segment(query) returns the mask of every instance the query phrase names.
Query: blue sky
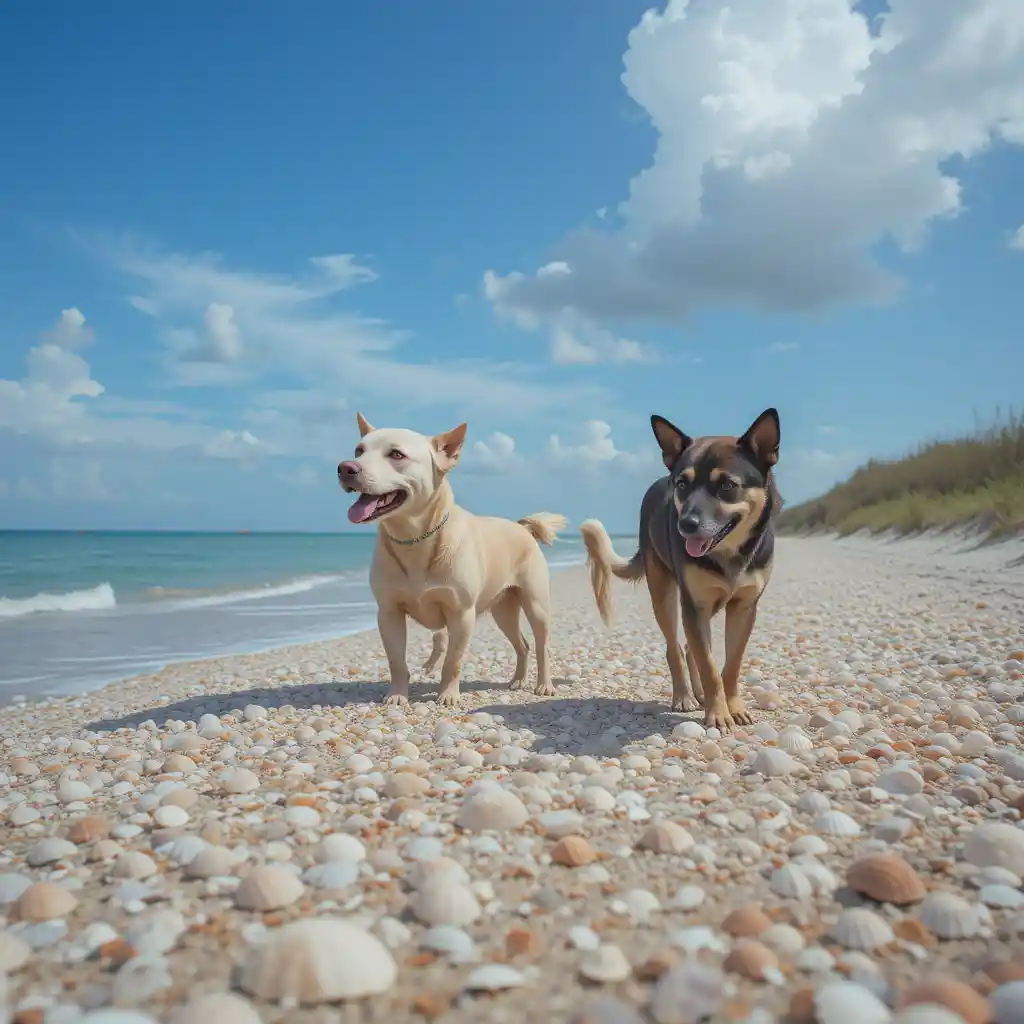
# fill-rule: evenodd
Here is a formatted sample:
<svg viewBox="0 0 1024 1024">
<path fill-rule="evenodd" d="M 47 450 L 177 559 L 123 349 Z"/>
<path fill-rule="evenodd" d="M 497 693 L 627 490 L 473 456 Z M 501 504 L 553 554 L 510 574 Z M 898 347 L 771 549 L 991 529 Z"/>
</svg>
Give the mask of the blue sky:
<svg viewBox="0 0 1024 1024">
<path fill-rule="evenodd" d="M 101 5 L 6 5 L 0 24 L 0 527 L 334 529 L 347 525 L 333 466 L 354 447 L 357 408 L 374 423 L 436 432 L 468 419 L 470 443 L 452 481 L 461 502 L 474 510 L 515 516 L 544 507 L 633 530 L 638 499 L 659 468 L 648 416 L 658 411 L 691 433 L 738 433 L 768 404 L 780 408 L 784 433 L 779 482 L 791 502 L 819 492 L 870 456 L 898 455 L 922 439 L 965 429 L 1019 402 L 1024 363 L 1016 296 L 1024 279 L 1024 8 L 1014 0 L 901 0 L 853 8 L 840 0 L 736 0 L 675 0 L 652 9 L 631 0 L 568 0 L 564 3 L 283 3 L 142 5 L 114 0 Z"/>
</svg>

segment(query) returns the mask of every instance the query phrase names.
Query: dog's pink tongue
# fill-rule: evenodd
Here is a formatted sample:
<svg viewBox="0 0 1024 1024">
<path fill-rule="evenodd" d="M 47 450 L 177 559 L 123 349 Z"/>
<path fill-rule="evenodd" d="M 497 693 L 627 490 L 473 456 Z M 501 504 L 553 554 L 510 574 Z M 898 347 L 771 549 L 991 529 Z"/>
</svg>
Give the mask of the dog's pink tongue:
<svg viewBox="0 0 1024 1024">
<path fill-rule="evenodd" d="M 714 538 L 702 537 L 688 537 L 685 541 L 685 547 L 687 554 L 694 558 L 703 557 L 710 549 Z"/>
<path fill-rule="evenodd" d="M 373 514 L 376 510 L 378 501 L 378 497 L 376 496 L 361 494 L 349 509 L 348 513 L 348 517 L 351 522 L 356 524 L 366 522 Z"/>
</svg>

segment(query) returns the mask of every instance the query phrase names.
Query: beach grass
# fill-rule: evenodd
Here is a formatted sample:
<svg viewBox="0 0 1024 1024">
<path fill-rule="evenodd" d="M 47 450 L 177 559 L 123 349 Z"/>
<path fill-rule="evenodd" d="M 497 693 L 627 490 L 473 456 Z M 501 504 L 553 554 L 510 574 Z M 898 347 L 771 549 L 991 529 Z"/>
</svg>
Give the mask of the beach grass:
<svg viewBox="0 0 1024 1024">
<path fill-rule="evenodd" d="M 862 530 L 873 532 L 891 531 L 904 535 L 924 530 L 974 526 L 992 539 L 1024 532 L 1024 418 L 1012 411 L 1007 417 L 997 416 L 993 423 L 964 436 L 929 441 L 901 459 L 870 460 L 847 479 L 819 497 L 785 509 L 780 518 L 780 530 L 790 533 L 824 531 L 846 535 Z"/>
</svg>

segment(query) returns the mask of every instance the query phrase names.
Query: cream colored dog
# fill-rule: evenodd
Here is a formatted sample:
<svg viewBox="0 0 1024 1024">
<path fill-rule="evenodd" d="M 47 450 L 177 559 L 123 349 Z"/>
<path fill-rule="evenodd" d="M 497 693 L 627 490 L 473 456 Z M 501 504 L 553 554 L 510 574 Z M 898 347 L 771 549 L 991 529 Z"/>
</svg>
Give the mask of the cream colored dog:
<svg viewBox="0 0 1024 1024">
<path fill-rule="evenodd" d="M 559 514 L 539 513 L 514 522 L 500 518 L 477 516 L 456 505 L 447 475 L 457 462 L 466 437 L 466 423 L 433 438 L 405 429 L 375 429 L 357 412 L 361 440 L 352 459 L 338 464 L 341 488 L 359 495 L 348 514 L 352 523 L 380 522 L 370 573 L 371 588 L 378 605 L 378 627 L 389 664 L 391 681 L 387 704 L 407 704 L 410 674 L 406 662 L 407 616 L 433 632 L 433 650 L 423 670 L 431 673 L 443 657 L 438 702 L 451 706 L 458 700 L 461 666 L 477 618 L 488 611 L 513 646 L 518 662 L 509 688 L 521 688 L 526 681 L 529 646 L 520 629 L 520 609 L 525 613 L 536 643 L 537 695 L 554 695 L 547 652 L 550 596 L 548 565 L 537 543 L 550 544 L 567 520 Z"/>
</svg>

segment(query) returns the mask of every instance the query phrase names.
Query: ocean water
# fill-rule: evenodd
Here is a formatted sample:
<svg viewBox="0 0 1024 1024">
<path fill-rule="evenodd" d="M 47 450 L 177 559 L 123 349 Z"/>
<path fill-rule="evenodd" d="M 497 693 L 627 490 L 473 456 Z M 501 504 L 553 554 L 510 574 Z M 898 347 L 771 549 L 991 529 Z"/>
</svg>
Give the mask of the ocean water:
<svg viewBox="0 0 1024 1024">
<path fill-rule="evenodd" d="M 374 626 L 377 610 L 367 583 L 375 534 L 254 534 L 51 532 L 0 531 L 0 704 L 19 694 L 30 696 L 77 693 L 170 663 L 247 652 L 341 636 Z M 582 539 L 569 534 L 544 551 L 553 570 L 584 562 Z"/>
</svg>

